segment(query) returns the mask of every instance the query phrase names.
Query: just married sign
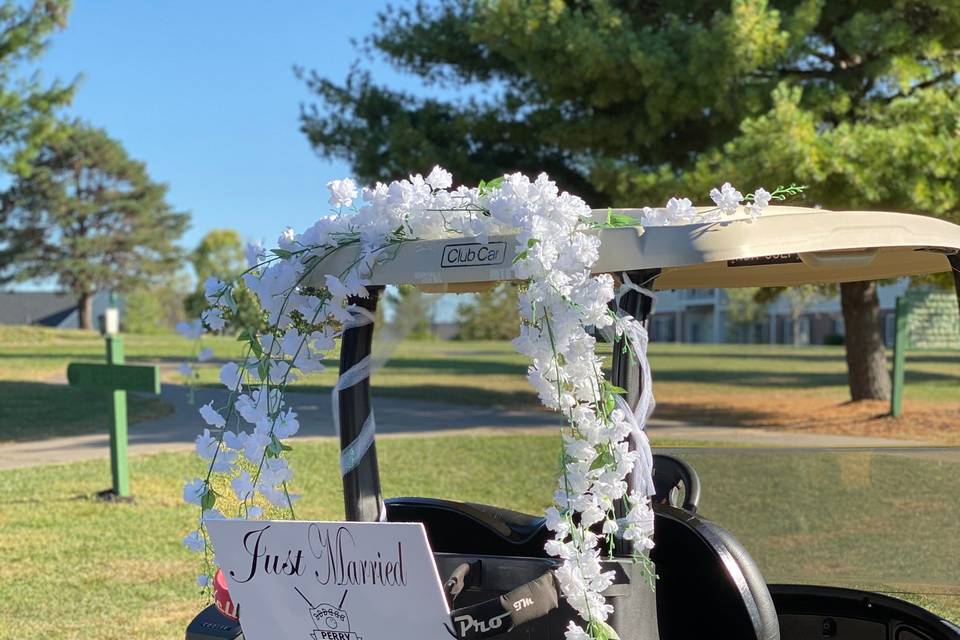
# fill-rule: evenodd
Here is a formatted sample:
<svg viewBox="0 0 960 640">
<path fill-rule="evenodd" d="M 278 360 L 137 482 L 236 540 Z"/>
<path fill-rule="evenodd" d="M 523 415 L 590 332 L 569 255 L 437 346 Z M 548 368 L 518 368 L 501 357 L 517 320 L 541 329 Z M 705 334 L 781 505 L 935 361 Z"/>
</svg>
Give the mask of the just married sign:
<svg viewBox="0 0 960 640">
<path fill-rule="evenodd" d="M 241 627 L 247 640 L 315 640 L 446 639 L 449 613 L 423 526 L 418 523 L 369 523 L 223 520 L 207 522 L 217 563 L 226 578 L 232 601 L 238 606 Z"/>
</svg>

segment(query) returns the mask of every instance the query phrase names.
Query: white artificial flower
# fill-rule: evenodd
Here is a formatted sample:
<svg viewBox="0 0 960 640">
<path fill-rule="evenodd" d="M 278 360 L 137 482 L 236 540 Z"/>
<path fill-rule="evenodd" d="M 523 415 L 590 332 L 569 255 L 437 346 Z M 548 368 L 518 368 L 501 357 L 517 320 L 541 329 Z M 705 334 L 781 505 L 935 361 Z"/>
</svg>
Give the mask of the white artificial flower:
<svg viewBox="0 0 960 640">
<path fill-rule="evenodd" d="M 350 206 L 352 202 L 358 195 L 357 186 L 353 179 L 348 178 L 330 181 L 326 185 L 330 192 L 329 203 L 334 206 Z"/>
<path fill-rule="evenodd" d="M 293 356 L 300 349 L 301 345 L 304 341 L 304 337 L 300 335 L 296 328 L 291 327 L 283 336 L 279 343 L 280 353 Z"/>
<path fill-rule="evenodd" d="M 191 504 L 200 504 L 203 497 L 206 493 L 208 488 L 203 479 L 198 478 L 189 482 L 184 486 L 183 495 L 184 501 Z"/>
<path fill-rule="evenodd" d="M 266 256 L 266 252 L 262 242 L 258 241 L 253 242 L 248 242 L 246 246 L 245 255 L 248 267 L 253 268 L 265 260 Z"/>
<path fill-rule="evenodd" d="M 665 209 L 665 213 L 669 223 L 676 224 L 687 224 L 694 221 L 696 216 L 696 211 L 693 206 L 691 200 L 687 198 L 671 198 L 667 203 Z"/>
<path fill-rule="evenodd" d="M 272 486 L 279 485 L 292 480 L 293 476 L 293 471 L 289 468 L 289 464 L 287 460 L 283 458 L 268 458 L 261 469 L 260 483 Z"/>
<path fill-rule="evenodd" d="M 435 166 L 427 177 L 426 182 L 434 189 L 449 189 L 453 183 L 453 178 L 452 174 L 439 166 Z"/>
<path fill-rule="evenodd" d="M 565 630 L 564 634 L 565 640 L 593 640 L 591 636 L 572 619 Z"/>
<path fill-rule="evenodd" d="M 297 419 L 297 415 L 292 409 L 288 409 L 288 411 L 277 416 L 273 429 L 273 432 L 278 438 L 283 439 L 293 436 L 298 432 L 300 426 Z"/>
<path fill-rule="evenodd" d="M 201 521 L 204 522 L 215 520 L 225 520 L 226 518 L 223 513 L 216 509 L 207 509 L 202 512 L 201 517 Z"/>
<path fill-rule="evenodd" d="M 231 485 L 239 501 L 244 501 L 251 497 L 254 490 L 254 486 L 248 471 L 243 471 L 241 475 L 231 481 Z"/>
<path fill-rule="evenodd" d="M 277 243 L 282 250 L 291 251 L 296 249 L 296 233 L 294 229 L 290 227 L 286 227 L 278 238 Z"/>
<path fill-rule="evenodd" d="M 210 468 L 215 473 L 225 473 L 229 474 L 233 473 L 235 465 L 237 461 L 237 453 L 233 451 L 227 451 L 221 449 L 216 455 Z"/>
<path fill-rule="evenodd" d="M 259 389 L 252 391 L 251 395 L 244 394 L 240 394 L 235 402 L 234 407 L 243 419 L 250 424 L 256 424 L 263 420 L 267 417 L 269 410 L 269 394 L 263 394 Z"/>
<path fill-rule="evenodd" d="M 204 297 L 208 304 L 214 305 L 218 303 L 226 288 L 226 284 L 218 278 L 211 276 L 206 279 L 204 286 Z"/>
<path fill-rule="evenodd" d="M 204 537 L 199 530 L 193 530 L 183 540 L 183 545 L 193 552 L 201 552 L 205 550 L 206 544 Z"/>
<path fill-rule="evenodd" d="M 220 369 L 219 378 L 222 384 L 232 391 L 238 387 L 242 379 L 243 373 L 243 369 L 239 367 L 236 363 L 229 362 Z"/>
<path fill-rule="evenodd" d="M 201 313 L 201 319 L 205 325 L 213 331 L 221 331 L 225 328 L 226 324 L 225 320 L 222 315 L 222 311 L 218 308 L 210 308 Z"/>
<path fill-rule="evenodd" d="M 710 197 L 714 202 L 722 214 L 729 215 L 735 213 L 740 204 L 743 199 L 743 195 L 738 191 L 728 182 L 722 185 L 720 189 L 715 188 L 710 191 Z"/>
<path fill-rule="evenodd" d="M 764 210 L 768 207 L 772 196 L 770 192 L 761 187 L 754 192 L 752 202 L 749 202 L 746 206 L 746 210 L 752 220 L 754 220 L 761 215 Z"/>
<path fill-rule="evenodd" d="M 195 442 L 195 447 L 198 454 L 202 459 L 207 460 L 212 459 L 216 454 L 219 447 L 219 443 L 217 439 L 212 437 L 209 429 L 204 429 L 202 434 L 198 436 Z"/>
<path fill-rule="evenodd" d="M 244 454 L 247 460 L 254 464 L 259 465 L 263 459 L 265 447 L 272 442 L 270 435 L 265 430 L 258 428 L 245 439 L 244 448 Z"/>
<path fill-rule="evenodd" d="M 284 490 L 265 485 L 258 486 L 259 493 L 273 506 L 279 508 L 284 508 L 288 506 L 288 502 L 286 493 Z M 293 497 L 291 496 L 291 502 Z"/>
<path fill-rule="evenodd" d="M 225 426 L 226 422 L 222 415 L 217 410 L 213 408 L 213 400 L 207 404 L 201 406 L 199 412 L 206 423 L 215 428 L 222 428 Z"/>
<path fill-rule="evenodd" d="M 176 332 L 189 340 L 197 340 L 204 334 L 204 328 L 200 320 L 194 320 L 189 322 L 182 321 L 177 323 L 175 327 Z"/>
<path fill-rule="evenodd" d="M 178 373 L 185 377 L 192 377 L 194 373 L 193 367 L 187 362 L 182 362 L 178 367 Z"/>
<path fill-rule="evenodd" d="M 213 351 L 209 348 L 203 348 L 199 353 L 197 357 L 198 361 L 203 362 L 209 361 L 213 356 Z"/>
<path fill-rule="evenodd" d="M 366 281 L 353 274 L 342 280 L 332 275 L 325 275 L 326 286 L 328 290 L 335 299 L 340 300 L 344 300 L 351 296 L 364 297 L 368 297 L 368 293 L 365 287 Z"/>
<path fill-rule="evenodd" d="M 239 432 L 225 431 L 223 435 L 223 445 L 229 449 L 234 450 L 242 450 L 244 447 L 249 436 L 247 432 L 241 431 Z"/>
</svg>

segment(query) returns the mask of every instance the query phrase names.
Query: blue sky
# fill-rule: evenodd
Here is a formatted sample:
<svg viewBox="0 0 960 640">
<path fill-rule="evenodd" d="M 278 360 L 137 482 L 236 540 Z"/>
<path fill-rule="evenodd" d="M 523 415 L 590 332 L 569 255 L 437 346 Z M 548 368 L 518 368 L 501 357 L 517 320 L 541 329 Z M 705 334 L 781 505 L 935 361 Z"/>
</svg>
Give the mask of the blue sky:
<svg viewBox="0 0 960 640">
<path fill-rule="evenodd" d="M 163 1 L 77 0 L 65 31 L 55 35 L 39 66 L 45 78 L 67 80 L 83 75 L 70 113 L 104 128 L 123 143 L 132 156 L 146 162 L 153 179 L 169 184 L 171 204 L 192 214 L 192 225 L 182 242 L 189 249 L 211 228 L 233 227 L 248 239 L 258 238 L 271 244 L 286 224 L 301 230 L 326 211 L 326 181 L 349 174 L 346 163 L 325 161 L 316 156 L 298 129 L 299 104 L 312 98 L 302 83 L 294 77 L 292 67 L 299 64 L 340 82 L 358 55 L 349 39 L 361 39 L 371 31 L 377 12 L 387 6 L 385 0 L 316 0 L 312 2 L 194 1 Z M 416 81 L 398 76 L 389 66 L 379 63 L 372 67 L 376 77 L 399 87 L 416 88 Z"/>
</svg>

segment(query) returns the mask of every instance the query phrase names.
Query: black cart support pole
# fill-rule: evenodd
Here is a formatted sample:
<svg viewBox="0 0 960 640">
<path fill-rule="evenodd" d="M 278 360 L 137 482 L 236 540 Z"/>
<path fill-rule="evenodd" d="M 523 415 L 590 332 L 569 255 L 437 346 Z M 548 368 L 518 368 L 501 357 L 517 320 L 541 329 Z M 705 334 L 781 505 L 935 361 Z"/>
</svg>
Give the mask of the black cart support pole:
<svg viewBox="0 0 960 640">
<path fill-rule="evenodd" d="M 375 521 L 379 519 L 382 502 L 375 442 L 365 453 L 358 464 L 343 476 L 345 515 L 347 521 Z M 370 394 L 370 378 L 365 378 L 354 385 L 341 390 L 338 398 L 340 422 L 340 441 L 341 451 L 356 439 L 372 409 Z M 346 329 L 342 336 L 340 354 L 340 375 L 371 354 L 374 324 L 370 323 Z M 351 303 L 372 313 L 376 311 L 378 298 L 382 288 L 368 287 L 369 297 L 351 299 Z"/>
<path fill-rule="evenodd" d="M 625 337 L 621 337 L 613 344 L 613 353 L 611 377 L 612 384 L 626 390 L 626 400 L 631 409 L 635 409 L 639 401 L 642 389 L 642 374 L 638 363 L 625 348 Z M 618 311 L 636 318 L 647 329 L 654 302 L 652 298 L 634 290 L 628 290 L 620 297 Z M 659 269 L 630 271 L 626 274 L 635 285 L 645 288 L 652 288 L 654 279 L 661 273 Z M 619 556 L 629 556 L 633 553 L 629 542 L 618 537 L 615 552 Z M 624 517 L 628 511 L 624 500 L 618 500 L 615 504 L 615 512 L 618 518 Z"/>
</svg>

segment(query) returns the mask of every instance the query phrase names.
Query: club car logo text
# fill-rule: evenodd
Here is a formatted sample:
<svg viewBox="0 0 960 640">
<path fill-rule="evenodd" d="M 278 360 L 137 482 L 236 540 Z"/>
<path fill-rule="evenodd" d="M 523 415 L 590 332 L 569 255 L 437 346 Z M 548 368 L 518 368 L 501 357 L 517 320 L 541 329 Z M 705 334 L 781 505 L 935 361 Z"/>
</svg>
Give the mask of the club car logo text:
<svg viewBox="0 0 960 640">
<path fill-rule="evenodd" d="M 491 242 L 486 244 L 478 243 L 448 244 L 444 246 L 442 255 L 441 268 L 481 266 L 490 266 L 504 264 L 506 252 L 506 242 Z"/>
</svg>

